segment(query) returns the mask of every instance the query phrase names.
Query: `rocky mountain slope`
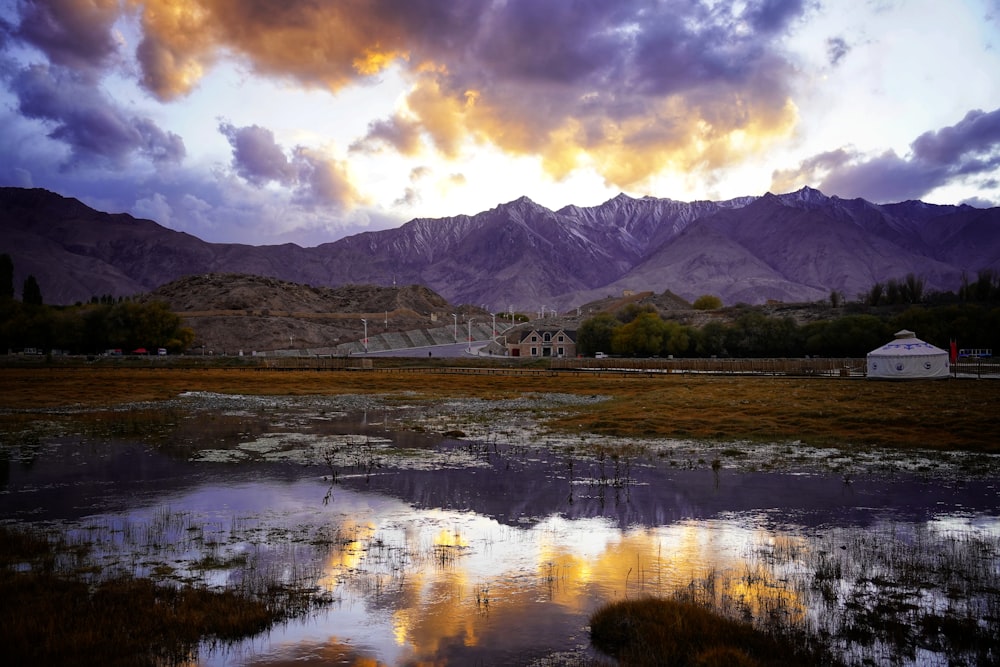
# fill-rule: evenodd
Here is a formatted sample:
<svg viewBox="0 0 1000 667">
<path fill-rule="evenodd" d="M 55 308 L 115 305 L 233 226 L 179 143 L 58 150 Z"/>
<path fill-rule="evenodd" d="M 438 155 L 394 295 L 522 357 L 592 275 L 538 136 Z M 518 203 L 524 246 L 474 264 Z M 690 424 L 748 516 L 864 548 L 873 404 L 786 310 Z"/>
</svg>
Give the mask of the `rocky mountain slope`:
<svg viewBox="0 0 1000 667">
<path fill-rule="evenodd" d="M 76 201 L 42 190 L 0 188 L 0 229 L 4 251 L 14 258 L 16 286 L 29 274 L 36 275 L 47 303 L 70 303 L 103 294 L 126 295 L 148 292 L 180 277 L 213 273 L 251 274 L 316 286 L 419 284 L 428 287 L 449 302 L 473 304 L 491 311 L 565 309 L 627 291 L 670 291 L 690 301 L 705 293 L 719 295 L 726 304 L 825 300 L 834 289 L 851 299 L 874 284 L 912 273 L 923 277 L 927 290 L 951 290 L 983 268 L 1000 269 L 1000 208 L 978 209 L 967 206 L 938 206 L 915 201 L 884 205 L 830 197 L 808 187 L 794 193 L 711 202 L 687 202 L 620 195 L 599 206 L 549 210 L 524 197 L 471 216 L 414 220 L 398 228 L 361 234 L 315 247 L 214 244 L 123 214 L 99 213 Z"/>
</svg>

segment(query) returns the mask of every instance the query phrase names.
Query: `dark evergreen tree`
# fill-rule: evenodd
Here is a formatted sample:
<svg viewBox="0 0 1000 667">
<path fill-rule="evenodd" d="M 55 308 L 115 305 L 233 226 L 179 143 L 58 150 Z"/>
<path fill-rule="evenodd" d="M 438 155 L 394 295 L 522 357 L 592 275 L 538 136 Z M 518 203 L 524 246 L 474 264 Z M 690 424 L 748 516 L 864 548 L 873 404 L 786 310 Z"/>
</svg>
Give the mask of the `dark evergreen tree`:
<svg viewBox="0 0 1000 667">
<path fill-rule="evenodd" d="M 29 275 L 24 281 L 22 293 L 22 301 L 25 305 L 36 306 L 40 306 L 44 304 L 40 287 L 34 275 Z"/>
<path fill-rule="evenodd" d="M 14 298 L 14 279 L 13 275 L 14 267 L 12 259 L 7 253 L 0 254 L 0 299 L 9 298 Z"/>
<path fill-rule="evenodd" d="M 890 335 L 889 328 L 884 321 L 873 315 L 860 314 L 844 316 L 831 321 L 812 323 L 803 329 L 805 340 L 805 349 L 808 354 L 826 357 L 861 357 L 886 342 Z"/>
</svg>

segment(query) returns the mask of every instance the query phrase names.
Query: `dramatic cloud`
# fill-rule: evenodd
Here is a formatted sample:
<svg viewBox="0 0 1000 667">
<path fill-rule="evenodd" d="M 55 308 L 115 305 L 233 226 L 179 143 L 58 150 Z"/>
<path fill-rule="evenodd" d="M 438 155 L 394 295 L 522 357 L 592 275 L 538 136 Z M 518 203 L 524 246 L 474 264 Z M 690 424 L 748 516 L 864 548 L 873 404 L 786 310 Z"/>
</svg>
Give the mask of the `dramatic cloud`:
<svg viewBox="0 0 1000 667">
<path fill-rule="evenodd" d="M 402 222 L 404 218 L 472 212 L 525 194 L 546 205 L 595 204 L 617 192 L 698 198 L 760 193 L 773 173 L 774 189 L 808 184 L 841 194 L 891 200 L 924 195 L 989 199 L 997 189 L 997 112 L 976 112 L 946 128 L 954 109 L 994 108 L 1000 85 L 996 80 L 996 0 L 972 0 L 944 8 L 938 3 L 865 2 L 851 5 L 813 0 L 620 0 L 33 0 L 0 0 L 0 184 L 32 184 L 75 196 L 100 209 L 139 211 L 205 238 L 223 240 L 227 229 L 241 239 L 323 240 L 324 231 L 339 235 Z M 953 88 L 953 72 L 960 72 L 969 85 Z"/>
<path fill-rule="evenodd" d="M 20 113 L 25 117 L 42 121 L 50 128 L 48 136 L 69 146 L 72 154 L 72 162 L 89 163 L 101 159 L 116 168 L 124 167 L 130 155 L 139 154 L 155 162 L 178 162 L 186 155 L 183 141 L 178 135 L 161 130 L 152 120 L 128 115 L 109 100 L 88 79 L 77 76 L 73 71 L 34 64 L 18 72 L 10 79 L 10 89 L 18 97 Z"/>
<path fill-rule="evenodd" d="M 962 165 L 961 170 L 972 170 L 991 169 L 996 166 L 1000 150 L 1000 108 L 989 113 L 978 110 L 971 111 L 956 125 L 924 133 L 915 140 L 911 146 L 915 158 L 930 163 L 945 165 Z"/>
<path fill-rule="evenodd" d="M 255 125 L 238 128 L 229 123 L 222 122 L 218 130 L 226 137 L 233 149 L 233 168 L 236 173 L 250 183 L 259 187 L 273 181 L 297 189 L 299 202 L 311 206 L 330 206 L 340 209 L 347 209 L 365 201 L 351 182 L 346 164 L 326 156 L 320 152 L 303 147 L 296 147 L 290 160 L 270 130 Z"/>
<path fill-rule="evenodd" d="M 381 119 L 369 122 L 367 135 L 361 140 L 354 142 L 350 147 L 352 151 L 365 152 L 376 152 L 381 146 L 387 146 L 404 155 L 416 155 L 420 149 L 421 143 L 421 128 L 417 122 L 399 117 L 395 117 L 391 119 Z"/>
<path fill-rule="evenodd" d="M 295 164 L 297 168 L 301 196 L 300 201 L 311 206 L 331 206 L 341 209 L 349 209 L 359 204 L 367 203 L 352 184 L 346 163 L 328 157 L 319 152 L 299 146 L 295 152 Z"/>
<path fill-rule="evenodd" d="M 755 29 L 765 32 L 775 32 L 784 28 L 792 21 L 800 17 L 803 11 L 804 0 L 764 0 L 758 3 L 750 5 L 747 10 L 747 20 Z"/>
<path fill-rule="evenodd" d="M 143 39 L 137 51 L 147 89 L 164 100 L 189 93 L 214 61 L 233 52 L 259 73 L 337 91 L 353 83 L 371 80 L 393 65 L 401 67 L 413 81 L 405 112 L 370 123 L 368 134 L 351 147 L 358 152 L 389 148 L 411 157 L 425 145 L 454 158 L 468 142 L 487 142 L 511 153 L 540 155 L 549 172 L 560 179 L 582 165 L 596 168 L 609 182 L 622 187 L 635 184 L 666 166 L 712 168 L 743 157 L 744 150 L 786 135 L 797 120 L 786 83 L 792 70 L 779 49 L 783 30 L 804 12 L 803 0 L 759 0 L 736 10 L 730 4 L 684 1 L 607 3 L 584 0 L 509 0 L 503 3 L 391 0 L 363 3 L 317 3 L 310 0 L 289 0 L 278 5 L 227 0 L 152 0 L 142 7 Z"/>
<path fill-rule="evenodd" d="M 165 100 L 189 93 L 210 65 L 226 51 L 240 55 L 257 73 L 294 79 L 302 83 L 337 90 L 359 79 L 374 76 L 397 60 L 408 60 L 411 52 L 425 50 L 430 43 L 440 46 L 474 29 L 475 9 L 483 3 L 470 1 L 450 3 L 433 0 L 381 0 L 373 2 L 316 2 L 312 0 L 289 0 L 279 3 L 236 0 L 146 0 L 142 10 L 143 39 L 137 53 L 144 72 L 144 82 L 151 91 Z"/>
<path fill-rule="evenodd" d="M 20 26 L 16 32 L 17 36 L 45 53 L 52 64 L 72 68 L 80 72 L 97 73 L 112 60 L 117 53 L 119 45 L 111 28 L 121 12 L 121 0 L 49 0 L 44 3 L 24 3 Z"/>
<path fill-rule="evenodd" d="M 861 197 L 878 203 L 920 198 L 937 188 L 957 180 L 980 176 L 991 177 L 1000 169 L 1000 108 L 991 112 L 972 110 L 957 124 L 922 134 L 910 144 L 911 153 L 903 158 L 891 150 L 875 156 L 867 156 L 850 149 L 841 149 L 820 154 L 803 161 L 795 169 L 774 172 L 771 189 L 778 192 L 789 191 L 806 184 L 816 184 L 824 192 L 851 197 Z"/>
<path fill-rule="evenodd" d="M 289 185 L 297 179 L 296 171 L 281 148 L 275 141 L 274 135 L 270 130 L 254 125 L 249 127 L 237 128 L 228 123 L 221 123 L 218 130 L 227 138 L 233 149 L 233 167 L 236 173 L 254 185 L 265 185 L 269 180 Z"/>
</svg>

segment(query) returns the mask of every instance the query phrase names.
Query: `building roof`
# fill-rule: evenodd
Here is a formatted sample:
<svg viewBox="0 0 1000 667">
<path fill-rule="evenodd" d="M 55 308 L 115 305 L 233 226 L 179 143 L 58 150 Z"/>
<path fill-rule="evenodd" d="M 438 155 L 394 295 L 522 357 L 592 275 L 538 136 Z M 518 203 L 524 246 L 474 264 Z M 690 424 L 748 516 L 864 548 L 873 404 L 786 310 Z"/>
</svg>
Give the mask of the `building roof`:
<svg viewBox="0 0 1000 667">
<path fill-rule="evenodd" d="M 520 331 L 520 337 L 517 339 L 519 343 L 525 342 L 530 335 L 535 334 L 543 337 L 545 333 L 549 333 L 554 336 L 560 332 L 569 338 L 569 342 L 576 342 L 576 331 L 566 329 L 559 327 L 538 327 L 536 328 L 527 328 Z"/>
</svg>

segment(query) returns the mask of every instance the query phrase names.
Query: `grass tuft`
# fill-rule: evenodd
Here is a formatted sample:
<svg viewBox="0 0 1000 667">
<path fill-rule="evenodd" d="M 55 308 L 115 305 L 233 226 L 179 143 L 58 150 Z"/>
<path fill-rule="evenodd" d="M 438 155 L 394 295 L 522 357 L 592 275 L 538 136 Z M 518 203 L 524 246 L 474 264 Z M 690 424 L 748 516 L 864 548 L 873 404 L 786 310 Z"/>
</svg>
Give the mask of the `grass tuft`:
<svg viewBox="0 0 1000 667">
<path fill-rule="evenodd" d="M 747 623 L 727 618 L 691 601 L 668 598 L 647 597 L 638 599 L 612 602 L 598 609 L 591 617 L 591 638 L 594 646 L 624 664 L 636 667 L 667 665 L 679 667 L 713 667 L 718 666 L 753 667 L 809 665 L 824 664 L 815 655 L 807 654 L 801 649 L 782 639 L 768 634 Z"/>
</svg>

